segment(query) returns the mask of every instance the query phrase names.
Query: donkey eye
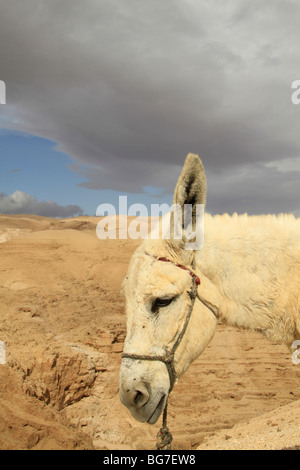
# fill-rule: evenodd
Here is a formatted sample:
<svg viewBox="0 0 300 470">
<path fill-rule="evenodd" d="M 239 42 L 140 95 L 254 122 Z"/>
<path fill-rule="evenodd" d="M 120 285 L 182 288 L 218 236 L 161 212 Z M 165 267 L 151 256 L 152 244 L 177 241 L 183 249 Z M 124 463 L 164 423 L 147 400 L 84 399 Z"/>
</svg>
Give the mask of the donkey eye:
<svg viewBox="0 0 300 470">
<path fill-rule="evenodd" d="M 155 299 L 155 300 L 152 305 L 151 310 L 153 313 L 157 312 L 158 309 L 162 307 L 168 306 L 173 301 L 175 297 L 171 298 L 159 298 Z"/>
</svg>

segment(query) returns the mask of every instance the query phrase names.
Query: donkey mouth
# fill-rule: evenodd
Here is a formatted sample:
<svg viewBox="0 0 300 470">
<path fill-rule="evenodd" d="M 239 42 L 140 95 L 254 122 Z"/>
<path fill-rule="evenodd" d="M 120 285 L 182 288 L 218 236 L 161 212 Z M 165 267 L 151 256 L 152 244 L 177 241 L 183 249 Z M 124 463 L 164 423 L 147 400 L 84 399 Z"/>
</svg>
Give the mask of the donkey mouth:
<svg viewBox="0 0 300 470">
<path fill-rule="evenodd" d="M 155 424 L 164 408 L 166 401 L 166 396 L 167 395 L 163 394 L 155 409 L 155 410 L 148 420 L 147 422 L 150 424 Z"/>
</svg>

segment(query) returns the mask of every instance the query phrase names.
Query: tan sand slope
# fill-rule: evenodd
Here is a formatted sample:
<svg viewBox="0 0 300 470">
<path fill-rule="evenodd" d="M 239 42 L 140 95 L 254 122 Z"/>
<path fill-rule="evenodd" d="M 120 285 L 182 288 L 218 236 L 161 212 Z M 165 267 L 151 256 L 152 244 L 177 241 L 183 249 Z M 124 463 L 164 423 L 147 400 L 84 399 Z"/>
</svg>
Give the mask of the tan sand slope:
<svg viewBox="0 0 300 470">
<path fill-rule="evenodd" d="M 0 216 L 0 260 L 0 339 L 6 343 L 7 365 L 0 365 L 0 449 L 79 448 L 114 449 L 154 449 L 160 422 L 153 426 L 137 423 L 120 403 L 118 395 L 118 372 L 125 335 L 124 301 L 120 294 L 120 288 L 130 257 L 140 240 L 99 240 L 96 235 L 97 218 L 90 217 L 62 220 L 23 216 Z M 300 445 L 300 435 L 297 411 L 300 397 L 300 368 L 292 364 L 290 352 L 283 346 L 273 344 L 257 333 L 219 326 L 212 343 L 175 386 L 170 398 L 169 411 L 169 425 L 174 437 L 174 449 L 218 448 L 252 446 L 263 449 L 264 441 L 272 442 L 272 449 Z M 284 404 L 295 409 L 293 422 L 293 412 L 279 410 Z M 292 442 L 290 429 L 293 424 L 295 437 Z M 253 435 L 262 437 L 262 441 L 253 440 Z M 237 423 L 244 428 L 231 429 Z M 269 428 L 270 434 L 264 434 Z"/>
<path fill-rule="evenodd" d="M 296 402 L 283 406 L 245 422 L 239 423 L 231 429 L 219 431 L 211 438 L 206 438 L 197 450 L 300 450 L 299 440 L 300 424 L 300 401 Z"/>
</svg>

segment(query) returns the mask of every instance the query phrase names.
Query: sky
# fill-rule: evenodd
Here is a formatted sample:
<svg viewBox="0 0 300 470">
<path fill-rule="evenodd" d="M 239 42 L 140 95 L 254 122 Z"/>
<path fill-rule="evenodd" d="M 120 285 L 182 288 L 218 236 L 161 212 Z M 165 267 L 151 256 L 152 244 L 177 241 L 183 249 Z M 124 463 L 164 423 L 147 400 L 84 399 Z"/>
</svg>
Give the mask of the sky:
<svg viewBox="0 0 300 470">
<path fill-rule="evenodd" d="M 0 104 L 0 214 L 28 213 L 53 217 L 69 217 L 86 214 L 95 215 L 98 205 L 111 202 L 118 209 L 118 195 L 127 195 L 129 205 L 136 203 L 146 204 L 150 213 L 151 204 L 171 203 L 173 190 L 188 152 L 198 153 L 203 161 L 208 181 L 207 210 L 213 214 L 227 212 L 256 214 L 290 212 L 300 217 L 300 106 L 292 102 L 292 83 L 300 78 L 300 5 L 298 0 L 167 0 L 162 1 L 112 0 L 0 0 L 0 79 L 6 83 L 6 104 Z"/>
</svg>

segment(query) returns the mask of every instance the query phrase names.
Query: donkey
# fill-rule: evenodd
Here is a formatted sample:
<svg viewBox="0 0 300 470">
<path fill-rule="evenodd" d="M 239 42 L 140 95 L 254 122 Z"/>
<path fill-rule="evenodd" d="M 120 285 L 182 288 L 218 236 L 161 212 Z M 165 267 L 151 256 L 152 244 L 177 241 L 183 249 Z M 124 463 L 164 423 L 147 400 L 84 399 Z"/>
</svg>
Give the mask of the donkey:
<svg viewBox="0 0 300 470">
<path fill-rule="evenodd" d="M 174 203 L 182 209 L 182 215 L 187 204 L 193 207 L 188 227 L 182 222 L 183 230 L 181 240 L 171 235 L 169 239 L 162 238 L 153 240 L 151 236 L 141 244 L 132 257 L 122 287 L 126 299 L 127 331 L 119 378 L 121 402 L 128 408 L 135 419 L 152 424 L 156 422 L 166 405 L 168 396 L 175 382 L 204 350 L 214 335 L 218 322 L 232 326 L 260 331 L 272 341 L 286 343 L 289 347 L 300 335 L 300 220 L 291 215 L 264 215 L 260 216 L 236 215 L 211 216 L 205 213 L 204 224 L 204 244 L 200 250 L 186 250 L 187 231 L 192 232 L 197 222 L 195 207 L 206 203 L 206 177 L 202 162 L 197 154 L 188 154 L 174 192 Z"/>
</svg>

